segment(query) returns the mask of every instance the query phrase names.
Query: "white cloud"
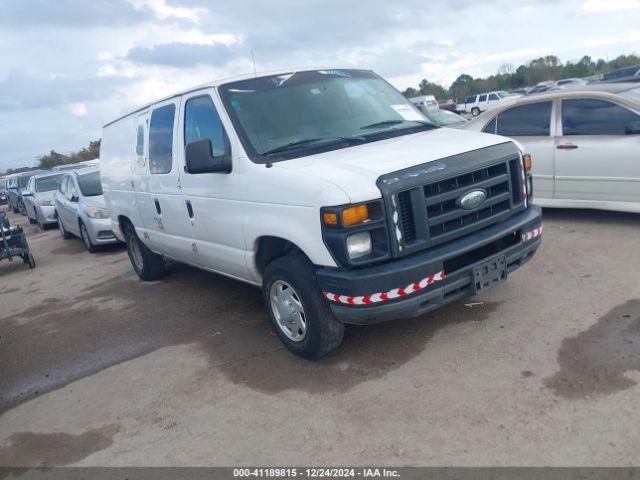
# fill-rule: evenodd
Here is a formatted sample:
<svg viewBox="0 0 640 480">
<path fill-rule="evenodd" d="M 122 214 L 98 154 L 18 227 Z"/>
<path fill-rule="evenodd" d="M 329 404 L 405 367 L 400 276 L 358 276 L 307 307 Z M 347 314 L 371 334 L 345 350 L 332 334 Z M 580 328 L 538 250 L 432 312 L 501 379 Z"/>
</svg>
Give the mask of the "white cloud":
<svg viewBox="0 0 640 480">
<path fill-rule="evenodd" d="M 82 117 L 88 115 L 86 104 L 82 102 L 78 102 L 80 103 L 74 103 L 69 106 L 69 110 L 71 114 L 75 117 Z"/>
<path fill-rule="evenodd" d="M 632 30 L 627 33 L 626 36 L 614 36 L 590 37 L 585 39 L 584 42 L 586 46 L 602 46 L 619 44 L 630 43 L 636 43 L 640 42 L 640 29 Z"/>
<path fill-rule="evenodd" d="M 586 0 L 581 7 L 582 11 L 593 12 L 615 12 L 633 10 L 640 10 L 640 0 Z"/>
<path fill-rule="evenodd" d="M 185 19 L 198 23 L 205 12 L 206 14 L 206 10 L 202 8 L 174 7 L 167 4 L 166 0 L 129 0 L 131 4 L 135 6 L 138 10 L 144 7 L 150 8 L 158 18 L 162 20 L 170 18 Z"/>
</svg>

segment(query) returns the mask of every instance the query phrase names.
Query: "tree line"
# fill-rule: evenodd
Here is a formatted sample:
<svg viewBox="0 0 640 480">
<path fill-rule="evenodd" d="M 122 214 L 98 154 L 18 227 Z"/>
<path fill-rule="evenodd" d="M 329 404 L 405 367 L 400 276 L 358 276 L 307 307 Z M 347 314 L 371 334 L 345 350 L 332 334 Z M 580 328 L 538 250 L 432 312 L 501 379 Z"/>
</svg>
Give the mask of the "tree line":
<svg viewBox="0 0 640 480">
<path fill-rule="evenodd" d="M 467 74 L 462 74 L 447 88 L 423 78 L 417 88 L 409 87 L 402 93 L 408 98 L 421 95 L 434 95 L 438 100 L 455 99 L 461 97 L 490 91 L 511 90 L 528 86 L 533 86 L 542 81 L 557 80 L 576 77 L 581 78 L 600 75 L 617 69 L 636 65 L 640 65 L 640 56 L 633 54 L 629 55 L 621 55 L 609 62 L 599 58 L 596 62 L 589 56 L 584 56 L 576 63 L 569 61 L 562 63 L 558 57 L 551 55 L 538 58 L 516 68 L 512 65 L 506 63 L 500 67 L 499 72 L 486 78 L 475 78 Z"/>
<path fill-rule="evenodd" d="M 53 150 L 46 154 L 38 158 L 38 164 L 30 167 L 23 167 L 12 169 L 7 169 L 3 174 L 7 175 L 22 172 L 41 169 L 48 170 L 57 165 L 72 164 L 99 158 L 100 154 L 100 149 L 101 139 L 90 141 L 88 146 L 83 148 L 78 151 L 66 155 Z"/>
<path fill-rule="evenodd" d="M 70 153 L 68 156 L 52 150 L 47 154 L 40 157 L 38 168 L 43 169 L 49 169 L 56 165 L 72 164 L 99 158 L 101 139 L 90 142 L 88 147 L 84 147 L 79 151 Z"/>
</svg>

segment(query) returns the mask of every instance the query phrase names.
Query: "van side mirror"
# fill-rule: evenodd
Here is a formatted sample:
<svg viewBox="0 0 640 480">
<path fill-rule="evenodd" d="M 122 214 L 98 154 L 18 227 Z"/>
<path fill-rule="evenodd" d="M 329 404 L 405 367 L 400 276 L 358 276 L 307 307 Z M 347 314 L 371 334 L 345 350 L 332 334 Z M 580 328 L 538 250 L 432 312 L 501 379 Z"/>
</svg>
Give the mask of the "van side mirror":
<svg viewBox="0 0 640 480">
<path fill-rule="evenodd" d="M 210 139 L 201 139 L 187 144 L 185 148 L 185 169 L 187 173 L 195 174 L 208 173 L 230 173 L 232 168 L 230 153 L 222 156 L 213 157 L 213 151 L 212 144 Z"/>
<path fill-rule="evenodd" d="M 629 123 L 625 128 L 625 134 L 629 135 L 640 134 L 640 121 L 636 121 Z"/>
</svg>

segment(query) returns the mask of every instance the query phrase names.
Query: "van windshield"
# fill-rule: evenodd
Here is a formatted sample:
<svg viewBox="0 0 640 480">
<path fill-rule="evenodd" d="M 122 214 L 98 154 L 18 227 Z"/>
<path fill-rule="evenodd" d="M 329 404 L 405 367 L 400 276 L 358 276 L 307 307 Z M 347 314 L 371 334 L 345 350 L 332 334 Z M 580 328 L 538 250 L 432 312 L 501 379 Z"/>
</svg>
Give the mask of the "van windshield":
<svg viewBox="0 0 640 480">
<path fill-rule="evenodd" d="M 360 70 L 320 70 L 295 72 L 279 75 L 254 78 L 222 85 L 219 90 L 224 104 L 247 153 L 256 162 L 263 163 L 294 158 L 411 133 L 435 127 L 403 95 L 374 73 Z"/>
<path fill-rule="evenodd" d="M 78 175 L 78 184 L 83 196 L 87 197 L 94 196 L 98 196 L 103 194 L 101 184 L 100 175 L 100 171 L 95 171 L 87 174 Z"/>
</svg>

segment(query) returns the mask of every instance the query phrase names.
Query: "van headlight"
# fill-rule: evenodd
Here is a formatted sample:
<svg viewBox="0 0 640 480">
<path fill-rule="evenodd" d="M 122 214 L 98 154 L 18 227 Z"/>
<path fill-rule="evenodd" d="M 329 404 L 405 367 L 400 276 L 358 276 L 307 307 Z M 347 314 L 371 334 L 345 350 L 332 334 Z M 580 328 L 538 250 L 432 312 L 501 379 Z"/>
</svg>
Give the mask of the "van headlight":
<svg viewBox="0 0 640 480">
<path fill-rule="evenodd" d="M 88 217 L 92 218 L 101 219 L 109 218 L 109 214 L 107 209 L 103 208 L 90 206 L 86 206 L 85 208 L 84 206 L 84 211 Z"/>
<path fill-rule="evenodd" d="M 369 255 L 372 251 L 372 241 L 370 232 L 366 231 L 348 235 L 346 241 L 348 254 L 350 259 L 354 259 Z"/>
</svg>

